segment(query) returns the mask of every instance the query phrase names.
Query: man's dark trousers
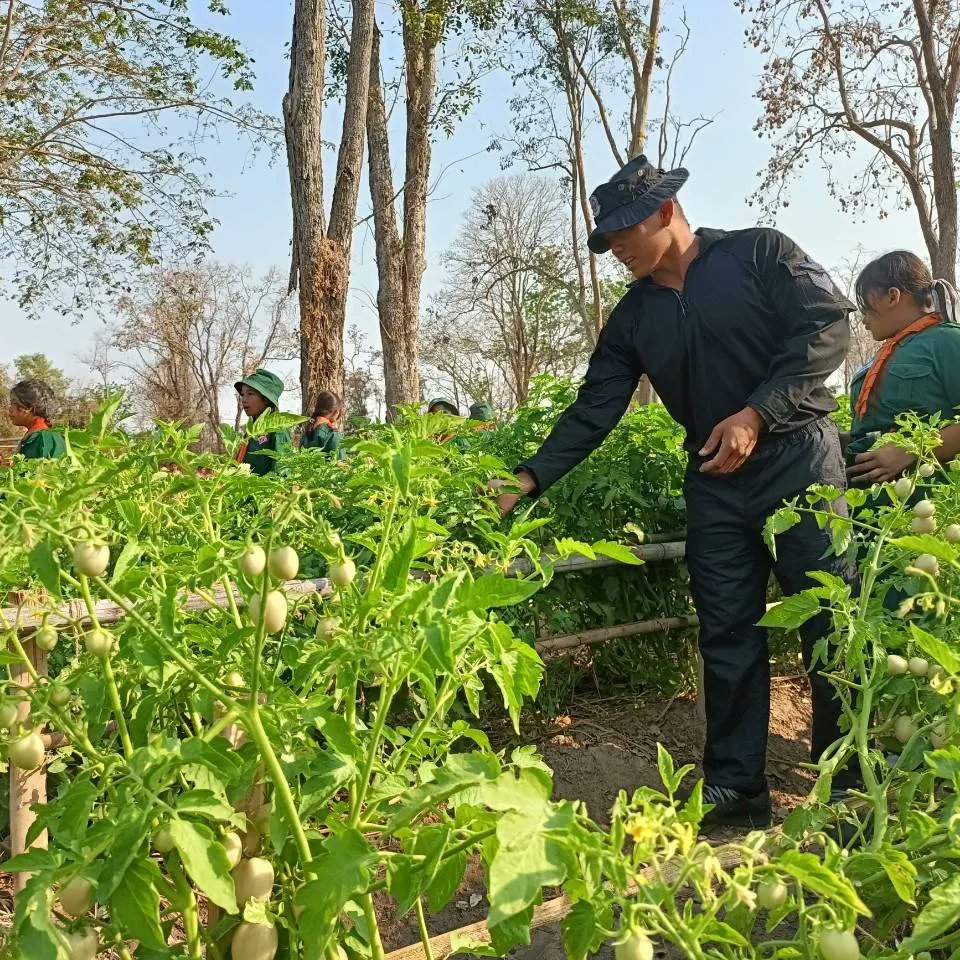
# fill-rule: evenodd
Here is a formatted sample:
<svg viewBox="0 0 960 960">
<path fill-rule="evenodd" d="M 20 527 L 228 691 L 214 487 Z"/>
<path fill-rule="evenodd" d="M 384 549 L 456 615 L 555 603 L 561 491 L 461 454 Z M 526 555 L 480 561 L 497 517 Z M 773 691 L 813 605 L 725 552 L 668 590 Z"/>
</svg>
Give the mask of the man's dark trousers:
<svg viewBox="0 0 960 960">
<path fill-rule="evenodd" d="M 821 419 L 787 434 L 765 436 L 743 467 L 729 475 L 700 474 L 695 460 L 684 482 L 688 523 L 687 560 L 693 595 L 700 622 L 700 650 L 703 661 L 707 730 L 703 764 L 706 784 L 731 788 L 752 797 L 766 786 L 765 770 L 769 720 L 770 676 L 766 630 L 756 625 L 765 612 L 766 591 L 772 570 L 786 596 L 814 585 L 806 572 L 823 569 L 855 585 L 856 575 L 844 559 L 828 556 L 830 538 L 811 515 L 777 538 L 776 560 L 763 540 L 764 523 L 782 504 L 818 482 L 844 489 L 845 479 L 838 432 L 831 420 Z M 820 665 L 810 674 L 813 708 L 811 753 L 814 762 L 839 735 L 840 706 L 831 683 L 820 674 Z M 829 613 L 812 618 L 801 630 L 803 659 L 809 671 L 814 644 L 830 627 Z M 841 499 L 833 509 L 846 512 L 846 503 Z"/>
</svg>

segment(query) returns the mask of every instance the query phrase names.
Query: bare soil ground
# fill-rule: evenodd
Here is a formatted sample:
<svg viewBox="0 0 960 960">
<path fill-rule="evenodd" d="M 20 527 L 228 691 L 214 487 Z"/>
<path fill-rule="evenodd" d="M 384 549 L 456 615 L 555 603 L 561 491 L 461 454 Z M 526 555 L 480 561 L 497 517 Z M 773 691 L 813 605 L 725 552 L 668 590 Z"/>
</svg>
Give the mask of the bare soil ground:
<svg viewBox="0 0 960 960">
<path fill-rule="evenodd" d="M 567 714 L 547 720 L 529 719 L 518 738 L 508 726 L 494 725 L 490 732 L 497 744 L 534 743 L 555 773 L 555 797 L 584 800 L 592 817 L 603 822 L 619 790 L 631 791 L 642 785 L 659 786 L 656 743 L 662 742 L 678 764 L 699 763 L 703 732 L 694 701 L 680 698 L 667 702 L 637 702 L 634 698 L 582 699 Z M 812 786 L 813 777 L 799 765 L 807 758 L 810 701 L 805 679 L 775 677 L 772 690 L 768 773 L 774 797 L 775 816 L 781 818 L 800 802 Z M 478 862 L 470 863 L 463 885 L 447 907 L 427 919 L 432 934 L 450 931 L 484 919 L 487 913 L 483 870 Z M 378 903 L 386 951 L 419 941 L 415 916 L 395 918 L 390 899 L 384 895 Z M 514 960 L 564 960 L 558 925 L 533 932 L 531 944 L 514 952 Z M 0 927 L 8 925 L 13 908 L 10 875 L 0 875 Z M 605 948 L 599 956 L 612 958 L 612 949 Z M 659 957 L 675 957 L 661 951 Z"/>
</svg>

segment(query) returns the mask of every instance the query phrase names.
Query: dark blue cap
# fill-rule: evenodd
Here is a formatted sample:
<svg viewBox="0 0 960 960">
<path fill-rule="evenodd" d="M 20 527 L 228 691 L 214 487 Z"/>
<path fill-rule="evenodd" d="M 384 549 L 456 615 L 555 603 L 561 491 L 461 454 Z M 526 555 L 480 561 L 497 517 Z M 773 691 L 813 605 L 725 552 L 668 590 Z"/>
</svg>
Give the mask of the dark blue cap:
<svg viewBox="0 0 960 960">
<path fill-rule="evenodd" d="M 595 226 L 588 238 L 588 246 L 592 252 L 599 254 L 609 251 L 608 234 L 636 225 L 651 216 L 668 200 L 673 198 L 689 177 L 688 171 L 683 168 L 667 171 L 653 166 L 643 154 L 626 163 L 608 182 L 596 188 L 589 198 Z"/>
</svg>

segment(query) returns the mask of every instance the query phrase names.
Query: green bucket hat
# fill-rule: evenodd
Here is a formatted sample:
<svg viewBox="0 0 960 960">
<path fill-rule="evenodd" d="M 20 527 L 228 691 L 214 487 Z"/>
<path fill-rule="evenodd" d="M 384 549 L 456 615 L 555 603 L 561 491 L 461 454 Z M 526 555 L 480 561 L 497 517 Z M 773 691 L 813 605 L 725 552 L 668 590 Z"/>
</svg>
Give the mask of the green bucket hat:
<svg viewBox="0 0 960 960">
<path fill-rule="evenodd" d="M 241 387 L 245 385 L 257 391 L 271 404 L 277 408 L 279 404 L 279 398 L 284 388 L 282 380 L 275 374 L 261 367 L 253 373 L 236 382 L 235 389 L 239 392 Z"/>
<path fill-rule="evenodd" d="M 449 399 L 442 397 L 437 397 L 428 402 L 427 411 L 430 412 L 436 405 L 445 408 L 443 411 L 459 417 L 459 410 L 455 404 Z"/>
<path fill-rule="evenodd" d="M 469 409 L 469 418 L 473 420 L 482 421 L 492 421 L 495 415 L 492 406 L 486 402 L 480 402 L 472 405 Z"/>
</svg>

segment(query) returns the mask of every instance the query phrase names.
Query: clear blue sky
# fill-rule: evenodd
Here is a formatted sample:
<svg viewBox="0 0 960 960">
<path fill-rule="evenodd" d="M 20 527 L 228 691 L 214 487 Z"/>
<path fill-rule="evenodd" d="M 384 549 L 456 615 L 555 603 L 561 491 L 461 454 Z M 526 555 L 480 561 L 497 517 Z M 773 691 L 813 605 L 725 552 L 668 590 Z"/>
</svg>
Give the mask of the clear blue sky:
<svg viewBox="0 0 960 960">
<path fill-rule="evenodd" d="M 664 22 L 673 24 L 684 6 L 692 31 L 689 49 L 676 75 L 676 112 L 681 116 L 718 114 L 716 122 L 700 135 L 686 162 L 692 174 L 683 196 L 688 214 L 696 224 L 732 228 L 754 224 L 757 214 L 746 202 L 770 148 L 751 131 L 760 107 L 754 97 L 761 65 L 758 55 L 743 45 L 744 20 L 728 0 L 666 0 Z M 219 260 L 247 263 L 260 272 L 277 265 L 284 273 L 288 267 L 290 224 L 287 173 L 283 156 L 271 167 L 264 157 L 249 158 L 227 134 L 222 143 L 208 147 L 208 167 L 219 189 L 231 195 L 215 201 L 212 211 L 220 224 L 213 237 L 213 255 Z M 485 151 L 492 135 L 505 130 L 504 103 L 511 93 L 508 80 L 495 76 L 488 79 L 482 100 L 451 138 L 437 142 L 434 153 L 434 175 L 445 171 L 434 189 L 429 210 L 425 296 L 439 287 L 443 277 L 441 256 L 453 239 L 473 188 L 501 173 L 499 156 Z M 924 253 L 912 211 L 874 222 L 850 223 L 827 195 L 819 169 L 812 163 L 794 190 L 791 204 L 777 224 L 827 267 L 836 265 L 860 243 L 870 252 L 904 245 Z M 256 58 L 257 84 L 253 97 L 258 106 L 278 113 L 287 82 L 288 64 L 285 55 L 292 19 L 290 0 L 233 0 L 234 12 L 225 26 Z M 83 377 L 87 370 L 76 356 L 88 349 L 99 321 L 91 317 L 77 325 L 54 314 L 27 322 L 13 304 L 0 300 L 4 362 L 21 353 L 42 351 L 72 376 Z M 349 320 L 359 322 L 376 341 L 376 319 L 369 305 L 377 289 L 371 230 L 365 225 L 356 234 Z M 598 142 L 592 150 L 591 178 L 595 183 L 611 174 L 608 149 Z M 339 134 L 339 114 L 331 108 L 325 138 L 334 141 Z M 370 211 L 364 183 L 359 216 Z M 331 177 L 336 157 L 326 152 Z M 384 3 L 377 5 L 383 16 L 389 11 Z M 395 170 L 401 156 L 395 147 Z"/>
</svg>

